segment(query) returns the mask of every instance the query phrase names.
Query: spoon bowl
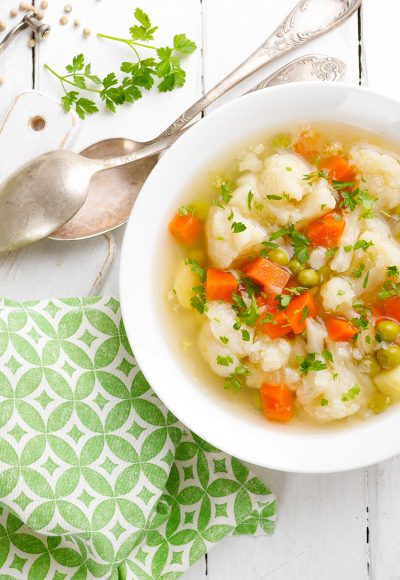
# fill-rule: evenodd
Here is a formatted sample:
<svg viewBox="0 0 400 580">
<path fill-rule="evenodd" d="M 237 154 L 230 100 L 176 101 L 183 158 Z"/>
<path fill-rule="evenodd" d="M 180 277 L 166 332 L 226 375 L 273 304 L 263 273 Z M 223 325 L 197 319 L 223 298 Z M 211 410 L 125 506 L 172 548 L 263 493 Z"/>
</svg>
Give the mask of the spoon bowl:
<svg viewBox="0 0 400 580">
<path fill-rule="evenodd" d="M 158 161 L 158 156 L 152 156 L 132 163 L 103 171 L 95 175 L 90 184 L 87 199 L 81 208 L 71 220 L 52 233 L 49 237 L 58 240 L 76 240 L 92 237 L 114 229 L 126 223 L 128 219 L 138 194 L 146 180 Z M 309 80 L 337 81 L 343 76 L 346 67 L 342 61 L 325 55 L 311 54 L 296 59 L 283 66 L 257 84 L 249 92 L 280 84 Z M 122 138 L 114 138 L 101 141 L 93 144 L 81 152 L 83 156 L 93 159 L 100 159 L 128 155 L 144 147 L 148 144 Z"/>
</svg>

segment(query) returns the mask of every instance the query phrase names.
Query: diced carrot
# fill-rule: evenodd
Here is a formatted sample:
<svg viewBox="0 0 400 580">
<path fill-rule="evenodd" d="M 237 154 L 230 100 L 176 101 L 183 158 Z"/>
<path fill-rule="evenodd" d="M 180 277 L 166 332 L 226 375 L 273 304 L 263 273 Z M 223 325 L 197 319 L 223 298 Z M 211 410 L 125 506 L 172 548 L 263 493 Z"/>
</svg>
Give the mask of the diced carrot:
<svg viewBox="0 0 400 580">
<path fill-rule="evenodd" d="M 293 145 L 293 150 L 300 155 L 309 160 L 314 160 L 318 155 L 318 150 L 321 146 L 320 139 L 319 135 L 313 131 L 309 130 L 310 131 L 303 131 L 300 135 L 298 139 Z"/>
<path fill-rule="evenodd" d="M 177 213 L 169 224 L 169 230 L 176 239 L 178 241 L 185 244 L 192 244 L 199 238 L 201 231 L 201 222 L 193 214 L 189 213 L 186 215 L 182 215 Z"/>
<path fill-rule="evenodd" d="M 329 248 L 337 245 L 345 227 L 345 221 L 342 215 L 336 212 L 331 212 L 327 214 L 309 224 L 306 231 L 306 235 L 311 241 L 314 246 L 321 246 Z"/>
<path fill-rule="evenodd" d="M 267 334 L 271 338 L 279 338 L 291 332 L 291 328 L 288 322 L 284 311 L 277 311 L 276 306 L 276 301 L 272 296 L 262 297 L 260 295 L 257 299 L 257 304 L 260 313 L 260 317 L 257 323 L 257 331 L 263 334 Z"/>
<path fill-rule="evenodd" d="M 210 268 L 207 270 L 206 283 L 206 297 L 207 301 L 217 300 L 232 301 L 232 292 L 238 290 L 238 283 L 232 273 Z"/>
<path fill-rule="evenodd" d="M 325 322 L 326 327 L 328 334 L 329 339 L 338 342 L 350 342 L 354 337 L 357 333 L 356 328 L 349 321 L 338 318 L 328 318 Z"/>
<path fill-rule="evenodd" d="M 263 286 L 265 293 L 275 295 L 281 293 L 290 277 L 290 273 L 286 270 L 266 258 L 258 258 L 247 264 L 244 270 L 247 276 L 253 279 L 254 281 Z"/>
<path fill-rule="evenodd" d="M 293 297 L 285 311 L 288 322 L 292 330 L 296 334 L 301 334 L 305 329 L 305 322 L 308 317 L 314 318 L 317 313 L 317 305 L 311 292 L 306 292 L 298 296 Z"/>
<path fill-rule="evenodd" d="M 293 394 L 287 385 L 264 382 L 261 387 L 260 392 L 264 414 L 269 420 L 281 422 L 287 422 L 291 420 L 293 414 L 294 402 Z"/>
<path fill-rule="evenodd" d="M 400 297 L 396 296 L 393 296 L 389 298 L 382 301 L 383 308 L 386 315 L 400 322 Z"/>
<path fill-rule="evenodd" d="M 330 179 L 343 182 L 352 182 L 354 179 L 356 174 L 353 168 L 350 164 L 347 159 L 341 156 L 334 156 L 321 160 L 319 164 L 319 169 L 326 170 Z"/>
</svg>

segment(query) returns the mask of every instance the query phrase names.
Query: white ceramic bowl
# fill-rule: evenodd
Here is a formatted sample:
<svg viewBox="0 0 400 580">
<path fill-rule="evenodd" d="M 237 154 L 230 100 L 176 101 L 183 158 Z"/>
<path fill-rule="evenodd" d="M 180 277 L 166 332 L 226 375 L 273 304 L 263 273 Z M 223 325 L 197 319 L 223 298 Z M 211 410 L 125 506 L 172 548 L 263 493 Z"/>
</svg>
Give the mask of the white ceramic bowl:
<svg viewBox="0 0 400 580">
<path fill-rule="evenodd" d="M 348 428 L 294 428 L 275 424 L 255 415 L 249 415 L 230 405 L 197 384 L 184 368 L 166 339 L 156 303 L 157 281 L 157 266 L 163 259 L 163 240 L 167 239 L 166 226 L 193 178 L 231 148 L 275 127 L 310 121 L 346 122 L 372 130 L 392 139 L 400 139 L 400 103 L 364 88 L 342 84 L 318 83 L 296 83 L 266 89 L 240 98 L 215 111 L 183 135 L 161 159 L 147 180 L 135 205 L 126 230 L 121 260 L 120 285 L 123 316 L 129 340 L 141 369 L 155 391 L 170 410 L 195 433 L 226 452 L 257 465 L 287 471 L 316 473 L 349 470 L 378 462 L 400 452 L 400 405 L 395 405 L 384 413 Z"/>
</svg>

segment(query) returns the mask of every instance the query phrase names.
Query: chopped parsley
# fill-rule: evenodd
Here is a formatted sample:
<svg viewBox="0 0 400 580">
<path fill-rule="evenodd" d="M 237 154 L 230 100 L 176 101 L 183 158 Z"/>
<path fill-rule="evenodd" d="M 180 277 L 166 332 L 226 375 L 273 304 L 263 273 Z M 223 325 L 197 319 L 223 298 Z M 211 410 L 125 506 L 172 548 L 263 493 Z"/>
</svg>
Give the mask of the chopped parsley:
<svg viewBox="0 0 400 580">
<path fill-rule="evenodd" d="M 227 219 L 230 221 L 233 219 L 234 215 L 234 213 L 232 209 Z"/>
<path fill-rule="evenodd" d="M 219 339 L 222 343 L 226 345 L 229 341 L 229 339 L 225 336 L 220 336 Z"/>
<path fill-rule="evenodd" d="M 294 256 L 300 263 L 304 264 L 308 260 L 310 252 L 309 247 L 311 242 L 309 238 L 295 229 L 295 227 L 291 224 L 286 227 L 279 229 L 270 236 L 269 242 L 272 242 L 276 240 L 286 236 L 290 239 L 292 247 L 294 252 Z"/>
<path fill-rule="evenodd" d="M 250 341 L 250 334 L 247 329 L 242 329 L 241 332 L 242 336 L 242 340 L 248 342 L 246 341 Z"/>
<path fill-rule="evenodd" d="M 360 240 L 353 245 L 348 245 L 344 246 L 344 249 L 347 253 L 353 250 L 356 250 L 361 249 L 365 252 L 368 251 L 366 250 L 375 244 L 372 241 Z"/>
<path fill-rule="evenodd" d="M 238 329 L 242 323 L 250 326 L 254 326 L 259 318 L 260 314 L 254 295 L 250 299 L 250 303 L 248 307 L 240 294 L 234 292 L 232 293 L 233 303 L 232 307 L 236 313 L 237 317 L 236 324 L 239 324 Z"/>
<path fill-rule="evenodd" d="M 247 206 L 249 210 L 250 212 L 251 210 L 251 206 L 254 195 L 251 190 L 250 190 L 247 195 Z"/>
<path fill-rule="evenodd" d="M 333 356 L 330 350 L 325 349 L 322 351 L 322 355 L 325 360 L 331 362 L 333 362 Z"/>
<path fill-rule="evenodd" d="M 301 322 L 305 322 L 310 313 L 310 311 L 308 307 L 307 306 L 303 306 L 301 313 Z"/>
<path fill-rule="evenodd" d="M 391 297 L 396 296 L 400 296 L 400 282 L 396 281 L 399 275 L 399 268 L 395 265 L 393 265 L 386 268 L 386 279 L 383 285 L 383 289 L 378 294 L 379 299 L 384 300 Z"/>
<path fill-rule="evenodd" d="M 364 278 L 363 283 L 362 285 L 365 290 L 366 288 L 368 283 L 369 277 L 369 273 L 368 271 Z"/>
<path fill-rule="evenodd" d="M 324 398 L 322 398 L 320 404 L 322 406 L 327 406 L 329 402 L 328 399 Z"/>
<path fill-rule="evenodd" d="M 360 392 L 360 388 L 356 383 L 354 386 L 350 388 L 347 392 L 343 392 L 341 398 L 342 402 L 347 402 L 353 400 Z"/>
<path fill-rule="evenodd" d="M 228 181 L 223 181 L 220 186 L 220 192 L 222 200 L 224 203 L 228 203 L 231 199 L 232 197 L 232 193 L 233 189 L 232 184 Z"/>
<path fill-rule="evenodd" d="M 269 200 L 282 200 L 283 198 L 282 196 L 276 195 L 266 195 L 266 198 Z"/>
<path fill-rule="evenodd" d="M 362 275 L 364 270 L 365 270 L 365 264 L 361 264 L 358 268 L 353 271 L 353 276 L 358 279 L 361 278 Z"/>
<path fill-rule="evenodd" d="M 200 266 L 200 265 L 197 260 L 187 258 L 186 260 L 185 258 L 185 264 L 191 266 L 191 270 L 195 273 L 200 282 L 205 282 L 206 278 L 206 270 Z"/>
<path fill-rule="evenodd" d="M 337 245 L 336 247 L 334 247 L 326 249 L 325 254 L 326 257 L 330 258 L 334 256 L 334 255 L 338 249 Z"/>
<path fill-rule="evenodd" d="M 233 358 L 230 356 L 221 356 L 219 355 L 216 357 L 216 361 L 218 365 L 224 366 L 228 366 L 233 363 Z"/>
<path fill-rule="evenodd" d="M 195 214 L 195 209 L 190 206 L 182 205 L 184 206 L 179 207 L 177 211 L 178 211 L 179 215 L 184 216 L 186 216 L 190 214 L 193 215 Z"/>
<path fill-rule="evenodd" d="M 350 189 L 354 188 L 355 183 L 353 182 L 345 182 L 336 180 L 332 180 L 332 187 L 337 191 L 342 191 L 346 189 Z"/>
<path fill-rule="evenodd" d="M 192 308 L 196 309 L 200 314 L 204 314 L 208 309 L 206 302 L 205 290 L 204 286 L 196 286 L 192 288 L 194 294 L 191 298 L 191 304 Z"/>
<path fill-rule="evenodd" d="M 305 357 L 301 356 L 297 356 L 296 359 L 301 375 L 307 375 L 309 372 L 323 370 L 327 368 L 327 365 L 320 360 L 316 359 L 317 353 L 311 352 L 306 355 Z"/>
<path fill-rule="evenodd" d="M 224 388 L 227 389 L 239 390 L 243 385 L 243 379 L 251 373 L 245 366 L 241 365 L 241 366 L 236 367 L 234 371 L 230 376 L 225 379 Z"/>
<path fill-rule="evenodd" d="M 346 292 L 344 290 L 340 289 L 337 291 L 337 295 L 340 296 L 342 296 L 346 294 Z"/>
<path fill-rule="evenodd" d="M 233 222 L 231 226 L 233 233 L 240 233 L 246 230 L 247 229 L 245 225 L 241 222 Z"/>
<path fill-rule="evenodd" d="M 245 290 L 249 296 L 258 295 L 261 293 L 261 289 L 255 281 L 248 277 L 243 274 L 240 277 L 240 283 L 244 286 Z"/>
<path fill-rule="evenodd" d="M 303 180 L 309 182 L 307 183 L 311 183 L 321 178 L 327 179 L 328 175 L 322 170 L 317 167 L 316 170 L 310 173 L 303 176 Z"/>
</svg>

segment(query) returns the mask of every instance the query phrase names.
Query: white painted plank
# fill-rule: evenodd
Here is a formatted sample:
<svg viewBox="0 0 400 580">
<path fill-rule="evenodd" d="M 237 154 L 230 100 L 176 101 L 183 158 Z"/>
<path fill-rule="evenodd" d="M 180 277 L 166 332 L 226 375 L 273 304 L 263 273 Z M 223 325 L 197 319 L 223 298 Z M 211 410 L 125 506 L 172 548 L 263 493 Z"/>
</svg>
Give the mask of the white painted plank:
<svg viewBox="0 0 400 580">
<path fill-rule="evenodd" d="M 199 47 L 195 53 L 185 58 L 184 67 L 187 72 L 187 81 L 184 87 L 169 94 L 160 95 L 156 90 L 146 93 L 141 101 L 120 108 L 116 115 L 106 112 L 95 115 L 85 121 L 75 146 L 76 149 L 81 149 L 98 140 L 111 137 L 125 137 L 145 140 L 153 137 L 161 131 L 201 95 L 201 0 L 170 0 L 166 3 L 155 0 L 146 0 L 138 4 L 148 13 L 153 23 L 160 27 L 156 34 L 155 43 L 160 46 L 169 44 L 176 33 L 185 32 Z M 101 76 L 113 71 L 118 71 L 120 62 L 131 59 L 132 50 L 123 44 L 102 39 L 96 37 L 97 32 L 118 36 L 129 37 L 129 28 L 133 23 L 133 9 L 137 5 L 130 0 L 101 0 L 88 0 L 72 3 L 73 9 L 67 26 L 61 26 L 58 22 L 65 4 L 63 0 L 52 0 L 46 13 L 46 18 L 53 28 L 50 38 L 41 44 L 37 52 L 40 60 L 38 68 L 38 88 L 57 98 L 61 96 L 62 90 L 57 80 L 43 68 L 44 63 L 48 63 L 56 69 L 62 71 L 73 55 L 83 52 L 97 74 Z M 82 37 L 82 30 L 84 26 L 90 27 L 92 34 L 86 41 Z M 72 22 L 75 18 L 81 19 L 82 25 L 79 29 L 73 27 Z M 142 56 L 153 56 L 152 50 L 140 49 Z"/>
<path fill-rule="evenodd" d="M 13 99 L 18 93 L 32 88 L 33 51 L 26 46 L 30 36 L 29 31 L 24 31 L 18 38 L 16 38 L 6 51 L 0 54 L 0 76 L 4 79 L 4 83 L 0 87 L 0 119 L 10 106 Z M 22 15 L 21 11 L 16 18 L 9 18 L 10 10 L 18 5 L 17 0 L 3 0 L 0 4 L 0 19 L 6 23 L 7 27 L 5 31 L 0 33 L 0 39 L 4 37 L 11 27 L 15 25 Z"/>
<path fill-rule="evenodd" d="M 305 580 L 334 580 L 340 579 L 367 580 L 367 563 L 365 545 L 366 534 L 364 492 L 364 479 L 362 471 L 339 474 L 315 476 L 286 474 L 264 470 L 263 477 L 271 485 L 278 497 L 278 517 L 275 535 L 271 537 L 234 537 L 223 542 L 210 553 L 208 560 L 208 577 L 212 580 L 228 579 L 233 580 Z"/>
<path fill-rule="evenodd" d="M 400 576 L 400 560 L 399 556 L 400 540 L 400 507 L 399 500 L 400 456 L 369 468 L 369 537 L 371 549 L 371 577 L 375 580 L 397 580 Z M 380 2 L 373 0 L 364 0 L 362 11 L 362 42 L 364 73 L 365 80 L 370 88 L 386 94 L 394 98 L 400 99 L 400 86 L 396 72 L 397 68 L 398 38 L 398 24 L 400 16 L 400 4 L 395 0 L 387 0 Z"/>
<path fill-rule="evenodd" d="M 265 2 L 265 0 L 246 0 L 245 4 L 240 0 L 204 0 L 204 17 L 206 29 L 205 40 L 204 73 L 204 82 L 207 90 L 213 86 L 261 45 L 295 5 L 297 0 L 281 0 L 277 2 Z M 232 92 L 230 96 L 240 94 L 278 67 L 292 59 L 311 52 L 318 52 L 337 57 L 345 61 L 347 65 L 347 72 L 344 80 L 357 83 L 359 71 L 358 58 L 358 30 L 357 13 L 340 27 L 319 38 L 312 41 L 300 48 L 265 67 Z M 320 8 L 323 10 L 323 1 Z M 224 98 L 218 102 L 224 102 Z"/>
</svg>

